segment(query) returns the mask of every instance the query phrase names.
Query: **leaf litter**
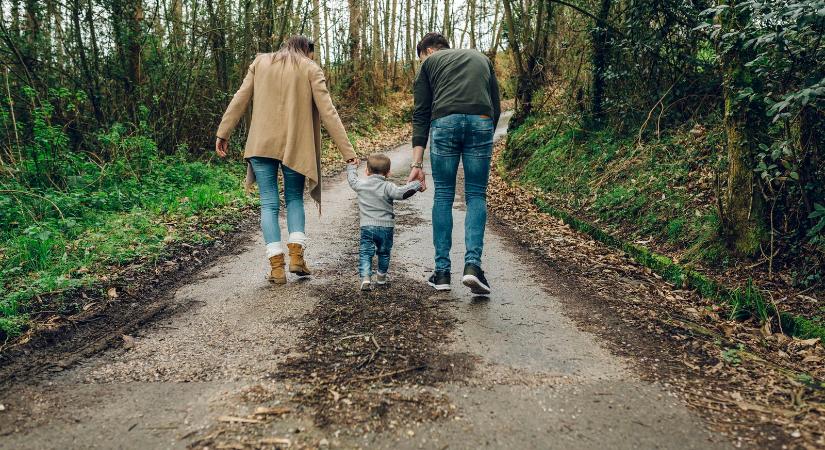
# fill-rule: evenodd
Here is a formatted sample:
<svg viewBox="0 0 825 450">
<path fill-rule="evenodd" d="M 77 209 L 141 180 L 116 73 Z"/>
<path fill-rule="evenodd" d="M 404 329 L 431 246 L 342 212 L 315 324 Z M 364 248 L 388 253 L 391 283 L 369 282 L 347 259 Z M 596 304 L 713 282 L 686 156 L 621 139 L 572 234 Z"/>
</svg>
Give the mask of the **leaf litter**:
<svg viewBox="0 0 825 450">
<path fill-rule="evenodd" d="M 577 291 L 576 301 L 569 304 L 568 312 L 580 327 L 601 337 L 613 352 L 628 358 L 643 379 L 661 382 L 709 421 L 713 429 L 726 436 L 737 446 L 781 448 L 822 448 L 825 444 L 825 383 L 825 349 L 816 339 L 800 340 L 784 335 L 769 322 L 764 324 L 730 321 L 720 306 L 692 291 L 679 289 L 618 250 L 608 247 L 573 229 L 561 220 L 541 212 L 535 204 L 535 199 L 546 196 L 542 191 L 508 182 L 498 171 L 492 170 L 487 198 L 491 214 L 499 223 L 515 232 L 508 235 L 525 237 L 519 243 L 544 260 L 559 276 L 562 299 L 565 292 Z M 497 162 L 505 143 L 496 145 L 494 158 Z"/>
<path fill-rule="evenodd" d="M 335 438 L 402 429 L 410 424 L 452 419 L 458 414 L 456 407 L 440 388 L 443 383 L 463 381 L 473 374 L 478 357 L 469 354 L 444 352 L 457 321 L 428 286 L 399 274 L 387 285 L 364 294 L 354 285 L 350 266 L 342 270 L 343 265 L 325 270 L 324 283 L 316 286 L 310 285 L 308 295 L 319 300 L 302 321 L 297 351 L 291 352 L 277 370 L 266 377 L 271 384 L 246 387 L 238 393 L 240 401 L 256 406 L 252 415 L 220 415 L 212 433 L 189 443 L 189 448 L 286 448 L 315 448 L 319 445 L 318 434 L 306 432 L 306 418 L 319 428 L 320 434 L 331 433 Z M 291 439 L 271 436 L 274 430 L 282 432 L 285 426 L 291 427 Z"/>
<path fill-rule="evenodd" d="M 387 287 L 364 294 L 355 290 L 348 276 L 334 279 L 314 292 L 321 300 L 311 314 L 312 319 L 304 329 L 300 341 L 305 352 L 288 358 L 273 378 L 300 384 L 293 400 L 302 408 L 311 410 L 315 423 L 322 427 L 333 425 L 359 428 L 363 431 L 379 431 L 388 427 L 394 421 L 432 421 L 450 417 L 453 413 L 448 397 L 429 388 L 443 382 L 461 380 L 467 377 L 473 370 L 476 358 L 468 354 L 443 354 L 442 350 L 457 322 L 423 283 L 400 277 Z"/>
</svg>

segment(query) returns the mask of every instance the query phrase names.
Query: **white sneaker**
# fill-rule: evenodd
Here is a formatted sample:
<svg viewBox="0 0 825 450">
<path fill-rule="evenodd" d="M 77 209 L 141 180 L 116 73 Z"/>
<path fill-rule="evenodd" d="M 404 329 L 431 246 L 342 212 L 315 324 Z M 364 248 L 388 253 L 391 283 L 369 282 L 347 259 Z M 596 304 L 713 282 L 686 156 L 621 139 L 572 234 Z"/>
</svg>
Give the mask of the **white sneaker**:
<svg viewBox="0 0 825 450">
<path fill-rule="evenodd" d="M 360 290 L 363 291 L 369 291 L 372 289 L 370 277 L 366 277 L 361 280 Z"/>
<path fill-rule="evenodd" d="M 388 278 L 388 274 L 384 273 L 377 272 L 376 277 L 376 284 L 380 285 L 384 285 L 388 283 L 389 279 Z"/>
</svg>

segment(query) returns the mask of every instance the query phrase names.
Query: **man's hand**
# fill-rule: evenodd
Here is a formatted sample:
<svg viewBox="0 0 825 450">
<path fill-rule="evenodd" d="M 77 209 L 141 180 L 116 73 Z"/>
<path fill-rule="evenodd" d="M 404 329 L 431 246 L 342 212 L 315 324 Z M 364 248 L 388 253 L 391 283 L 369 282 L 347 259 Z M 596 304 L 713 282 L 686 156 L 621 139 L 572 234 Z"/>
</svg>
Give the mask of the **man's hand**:
<svg viewBox="0 0 825 450">
<path fill-rule="evenodd" d="M 411 171 L 407 181 L 408 183 L 416 180 L 421 182 L 421 186 L 420 192 L 426 191 L 426 178 L 423 169 L 415 167 L 412 167 Z M 423 161 L 424 147 L 422 146 L 416 146 L 413 148 L 412 161 L 415 163 L 420 163 Z"/>
<path fill-rule="evenodd" d="M 228 141 L 226 139 L 218 138 L 216 140 L 215 146 L 215 150 L 217 154 L 220 158 L 224 158 L 227 154 L 228 145 Z"/>
<path fill-rule="evenodd" d="M 426 190 L 426 177 L 423 169 L 419 168 L 411 168 L 410 174 L 408 178 L 407 183 L 414 181 L 420 181 L 421 185 L 420 191 L 422 192 Z"/>
</svg>

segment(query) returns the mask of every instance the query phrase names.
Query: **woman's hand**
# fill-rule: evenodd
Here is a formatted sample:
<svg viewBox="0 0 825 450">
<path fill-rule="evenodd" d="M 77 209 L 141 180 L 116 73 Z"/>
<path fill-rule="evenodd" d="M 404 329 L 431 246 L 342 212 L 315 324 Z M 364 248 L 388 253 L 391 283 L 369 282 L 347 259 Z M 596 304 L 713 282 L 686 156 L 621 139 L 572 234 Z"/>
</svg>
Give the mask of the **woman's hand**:
<svg viewBox="0 0 825 450">
<path fill-rule="evenodd" d="M 215 150 L 217 154 L 220 158 L 224 158 L 227 154 L 228 144 L 228 140 L 218 137 L 215 144 Z"/>
<path fill-rule="evenodd" d="M 360 165 L 360 161 L 359 158 L 355 157 L 357 158 L 353 158 L 346 161 L 347 164 L 358 166 Z"/>
</svg>

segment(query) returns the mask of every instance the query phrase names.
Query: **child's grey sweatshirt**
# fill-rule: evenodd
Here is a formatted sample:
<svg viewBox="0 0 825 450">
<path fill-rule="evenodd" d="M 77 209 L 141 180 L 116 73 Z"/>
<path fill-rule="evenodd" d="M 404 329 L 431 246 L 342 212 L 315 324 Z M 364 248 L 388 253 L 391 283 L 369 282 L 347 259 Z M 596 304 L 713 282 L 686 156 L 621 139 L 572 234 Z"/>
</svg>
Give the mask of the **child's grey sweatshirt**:
<svg viewBox="0 0 825 450">
<path fill-rule="evenodd" d="M 356 165 L 348 164 L 347 169 L 348 181 L 353 190 L 357 192 L 360 212 L 360 226 L 371 226 L 394 227 L 395 219 L 393 208 L 393 201 L 407 199 L 418 191 L 421 185 L 419 181 L 414 181 L 403 186 L 398 186 L 391 182 L 381 175 L 371 175 L 360 180 L 356 173 L 357 169 Z"/>
</svg>

